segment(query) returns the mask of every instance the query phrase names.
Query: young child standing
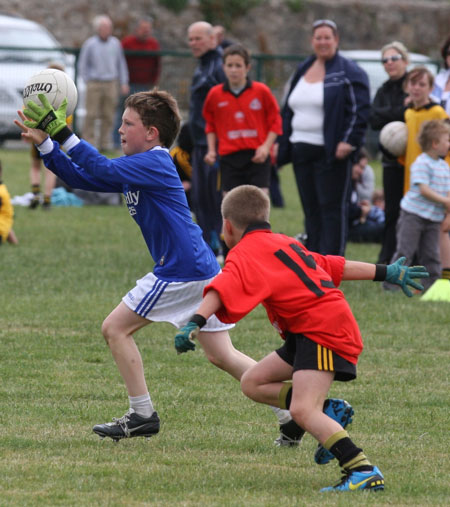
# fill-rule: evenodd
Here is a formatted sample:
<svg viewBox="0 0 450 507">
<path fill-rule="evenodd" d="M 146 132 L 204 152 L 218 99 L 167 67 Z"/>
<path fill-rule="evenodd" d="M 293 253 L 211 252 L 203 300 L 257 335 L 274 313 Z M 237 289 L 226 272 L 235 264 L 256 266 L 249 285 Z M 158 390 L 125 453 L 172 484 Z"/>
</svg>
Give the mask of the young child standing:
<svg viewBox="0 0 450 507">
<path fill-rule="evenodd" d="M 252 184 L 261 188 L 266 192 L 269 191 L 271 172 L 270 150 L 277 137 L 281 132 L 281 119 L 277 102 L 269 88 L 263 83 L 252 81 L 248 78 L 250 67 L 250 55 L 246 48 L 238 44 L 233 44 L 225 49 L 223 57 L 224 62 L 223 67 L 227 79 L 225 83 L 214 86 L 209 92 L 204 103 L 203 113 L 206 123 L 205 131 L 207 136 L 208 150 L 204 161 L 212 166 L 220 155 L 219 162 L 221 178 L 221 188 L 224 193 L 242 184 Z"/>
<path fill-rule="evenodd" d="M 408 130 L 408 135 L 405 158 L 404 192 L 408 192 L 410 185 L 410 167 L 417 157 L 422 151 L 417 139 L 421 125 L 425 121 L 448 118 L 447 114 L 441 106 L 433 102 L 430 97 L 434 82 L 434 77 L 430 70 L 423 66 L 418 66 L 409 71 L 405 78 L 404 86 L 405 90 L 408 94 L 409 102 L 404 114 L 406 123 Z"/>
<path fill-rule="evenodd" d="M 397 230 L 397 248 L 392 261 L 396 260 L 400 257 L 406 257 L 406 264 L 410 264 L 414 259 L 427 268 L 430 276 L 424 283 L 425 288 L 429 287 L 441 276 L 440 247 L 440 229 L 446 213 L 450 212 L 450 167 L 443 158 L 448 154 L 450 143 L 450 130 L 447 124 L 440 120 L 430 120 L 422 123 L 418 138 L 418 142 L 423 153 L 419 155 L 411 166 L 410 175 L 410 188 L 403 198 L 400 205 L 401 209 Z"/>
<path fill-rule="evenodd" d="M 419 289 L 423 287 L 412 279 L 426 277 L 425 267 L 403 267 L 403 259 L 389 266 L 350 261 L 340 256 L 326 256 L 309 251 L 297 240 L 271 231 L 269 222 L 270 202 L 266 194 L 254 186 L 246 185 L 236 188 L 227 194 L 222 203 L 223 228 L 226 242 L 230 250 L 224 269 L 205 289 L 204 299 L 196 313 L 175 337 L 175 346 L 180 353 L 196 348 L 193 340 L 200 328 L 213 313 L 224 322 L 237 322 L 260 303 L 265 307 L 270 321 L 285 340 L 283 346 L 263 359 L 242 376 L 241 385 L 244 394 L 256 401 L 288 408 L 297 424 L 315 437 L 324 448 L 337 458 L 346 475 L 337 485 L 322 490 L 351 491 L 361 489 L 377 490 L 384 489 L 384 478 L 379 469 L 371 464 L 361 449 L 355 445 L 341 425 L 323 413 L 322 406 L 333 380 L 348 381 L 356 378 L 356 364 L 363 347 L 358 325 L 342 292 L 336 288 L 342 280 L 387 280 L 400 286 L 408 296 L 413 296 L 407 285 Z"/>
<path fill-rule="evenodd" d="M 18 244 L 18 240 L 12 227 L 13 226 L 14 214 L 13 207 L 11 203 L 10 195 L 6 186 L 2 181 L 3 175 L 2 165 L 0 161 L 0 245 L 6 241 L 12 244 Z"/>
<path fill-rule="evenodd" d="M 105 192 L 123 192 L 129 212 L 140 228 L 151 256 L 156 263 L 153 271 L 144 276 L 103 322 L 102 332 L 127 388 L 130 408 L 124 416 L 109 423 L 94 426 L 93 431 L 103 437 L 107 436 L 115 440 L 139 436 L 149 437 L 159 432 L 160 420 L 155 410 L 148 390 L 141 356 L 133 338 L 135 332 L 153 322 L 168 322 L 178 327 L 184 324 L 200 302 L 204 288 L 221 269 L 215 256 L 203 239 L 201 229 L 193 222 L 184 191 L 168 149 L 178 133 L 180 120 L 177 103 L 171 95 L 163 91 L 154 90 L 134 94 L 127 98 L 119 132 L 124 156 L 109 160 L 87 142 L 79 139 L 66 125 L 66 102 L 55 112 L 43 94 L 39 96 L 42 107 L 29 102 L 26 110 L 18 112 L 22 122 L 16 121 L 24 138 L 36 144 L 46 166 L 73 188 Z M 238 380 L 256 362 L 233 347 L 227 330 L 233 326 L 211 317 L 199 337 L 208 360 Z M 273 407 L 280 423 L 281 441 L 298 443 L 304 432 L 294 423 L 288 411 Z M 289 439 L 284 438 L 288 427 Z M 67 151 L 68 157 L 59 147 Z"/>
</svg>

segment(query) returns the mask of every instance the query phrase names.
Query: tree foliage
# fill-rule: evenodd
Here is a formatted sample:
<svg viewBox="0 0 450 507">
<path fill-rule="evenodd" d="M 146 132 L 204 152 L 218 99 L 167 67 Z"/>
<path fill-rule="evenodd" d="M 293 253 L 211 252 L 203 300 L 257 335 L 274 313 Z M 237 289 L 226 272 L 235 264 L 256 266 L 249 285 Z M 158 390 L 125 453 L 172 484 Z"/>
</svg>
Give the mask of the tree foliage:
<svg viewBox="0 0 450 507">
<path fill-rule="evenodd" d="M 186 8 L 188 4 L 188 0 L 159 0 L 159 3 L 165 7 L 175 12 L 175 13 L 179 13 L 180 12 Z"/>
<path fill-rule="evenodd" d="M 263 0 L 199 0 L 199 5 L 201 10 L 204 15 L 206 20 L 214 24 L 221 24 L 228 28 L 231 27 L 233 19 L 243 15 L 252 8 L 261 4 Z"/>
</svg>

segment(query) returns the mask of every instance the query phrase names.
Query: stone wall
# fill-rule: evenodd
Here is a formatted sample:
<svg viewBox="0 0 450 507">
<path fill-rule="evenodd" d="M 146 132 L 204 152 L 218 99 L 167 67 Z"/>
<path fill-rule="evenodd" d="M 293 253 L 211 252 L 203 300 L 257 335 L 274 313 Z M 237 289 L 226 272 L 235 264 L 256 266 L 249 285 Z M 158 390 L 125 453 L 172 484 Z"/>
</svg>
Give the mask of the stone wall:
<svg viewBox="0 0 450 507">
<path fill-rule="evenodd" d="M 340 48 L 345 49 L 378 49 L 387 42 L 397 39 L 403 41 L 410 51 L 427 54 L 439 60 L 439 48 L 443 40 L 449 35 L 450 1 L 362 0 L 302 0 L 303 9 L 293 12 L 284 0 L 265 0 L 260 6 L 249 11 L 246 15 L 236 19 L 229 31 L 229 38 L 243 43 L 255 54 L 266 53 L 276 55 L 307 55 L 310 51 L 310 38 L 312 21 L 316 19 L 330 18 L 336 21 L 340 34 Z M 85 39 L 92 34 L 91 20 L 98 14 L 107 13 L 113 19 L 116 36 L 121 37 L 131 31 L 135 21 L 142 15 L 151 15 L 155 20 L 154 32 L 164 50 L 182 50 L 187 56 L 164 56 L 160 86 L 175 95 L 182 110 L 188 109 L 189 88 L 196 61 L 190 55 L 186 41 L 186 29 L 193 22 L 203 18 L 196 0 L 190 0 L 188 8 L 178 15 L 160 6 L 157 0 L 77 0 L 72 2 L 63 0 L 0 0 L 0 11 L 23 16 L 41 23 L 51 31 L 64 47 L 79 48 Z M 259 75 L 254 72 L 253 77 L 260 77 L 270 86 L 278 99 L 282 97 L 285 84 L 298 62 L 278 59 L 264 64 Z"/>
<path fill-rule="evenodd" d="M 450 33 L 450 1 L 387 0 L 303 0 L 301 10 L 295 13 L 288 7 L 285 0 L 265 0 L 262 5 L 249 11 L 246 16 L 236 19 L 230 30 L 230 37 L 242 42 L 255 52 L 267 52 L 275 54 L 305 54 L 309 52 L 309 41 L 311 22 L 319 18 L 333 18 L 340 28 L 341 47 L 347 49 L 359 48 L 376 49 L 394 39 L 402 40 L 410 50 L 438 58 L 440 44 Z M 69 2 L 62 0 L 0 0 L 0 11 L 20 15 L 39 22 L 46 26 L 65 47 L 79 47 L 92 32 L 90 21 L 95 15 L 106 12 L 111 16 L 115 24 L 116 35 L 120 37 L 131 30 L 134 21 L 142 15 L 152 15 L 155 19 L 155 34 L 161 42 L 164 49 L 186 49 L 186 28 L 190 23 L 202 18 L 196 0 L 190 0 L 188 8 L 178 15 L 160 6 L 156 0 L 80 0 Z"/>
</svg>

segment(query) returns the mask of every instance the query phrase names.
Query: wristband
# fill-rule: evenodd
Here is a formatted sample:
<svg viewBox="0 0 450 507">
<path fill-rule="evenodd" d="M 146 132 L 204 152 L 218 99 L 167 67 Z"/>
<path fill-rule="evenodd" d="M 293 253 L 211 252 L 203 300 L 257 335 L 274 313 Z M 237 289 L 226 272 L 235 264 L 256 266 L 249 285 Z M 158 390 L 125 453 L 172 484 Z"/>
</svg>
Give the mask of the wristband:
<svg viewBox="0 0 450 507">
<path fill-rule="evenodd" d="M 73 133 L 70 129 L 70 128 L 66 126 L 63 128 L 51 137 L 61 145 L 63 145 L 67 140 Z"/>
<path fill-rule="evenodd" d="M 375 275 L 373 281 L 384 281 L 386 278 L 387 270 L 387 266 L 383 264 L 376 264 L 376 268 Z"/>
<path fill-rule="evenodd" d="M 54 147 L 53 143 L 50 137 L 47 137 L 41 144 L 37 145 L 35 145 L 37 149 L 41 155 L 45 155 L 52 152 L 54 148 Z"/>
<path fill-rule="evenodd" d="M 207 321 L 202 315 L 198 314 L 194 314 L 189 320 L 189 321 L 194 323 L 198 325 L 199 328 L 201 328 L 205 325 Z"/>
<path fill-rule="evenodd" d="M 41 120 L 37 126 L 38 129 L 45 131 L 49 124 L 56 119 L 56 115 L 54 110 L 50 110 L 45 117 Z"/>
</svg>

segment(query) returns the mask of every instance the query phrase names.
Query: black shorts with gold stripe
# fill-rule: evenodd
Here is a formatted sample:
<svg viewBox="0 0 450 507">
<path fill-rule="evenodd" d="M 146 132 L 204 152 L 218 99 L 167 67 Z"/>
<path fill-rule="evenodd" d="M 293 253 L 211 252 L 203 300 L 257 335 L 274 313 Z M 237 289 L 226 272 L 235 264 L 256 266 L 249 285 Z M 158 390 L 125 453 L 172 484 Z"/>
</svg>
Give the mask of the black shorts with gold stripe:
<svg viewBox="0 0 450 507">
<path fill-rule="evenodd" d="M 335 372 L 335 380 L 344 381 L 349 381 L 356 378 L 356 365 L 343 358 L 331 350 L 320 345 L 301 334 L 295 334 L 289 333 L 282 347 L 275 351 L 284 361 L 293 366 L 294 372 L 300 370 L 314 370 Z"/>
</svg>

